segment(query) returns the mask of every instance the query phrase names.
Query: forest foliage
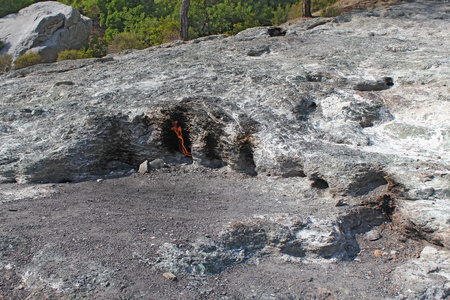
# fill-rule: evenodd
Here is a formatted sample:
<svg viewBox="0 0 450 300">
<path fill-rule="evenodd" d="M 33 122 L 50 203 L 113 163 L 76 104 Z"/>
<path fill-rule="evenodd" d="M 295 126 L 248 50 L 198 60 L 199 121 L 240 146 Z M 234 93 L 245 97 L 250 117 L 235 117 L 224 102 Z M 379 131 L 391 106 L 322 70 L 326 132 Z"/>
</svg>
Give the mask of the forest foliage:
<svg viewBox="0 0 450 300">
<path fill-rule="evenodd" d="M 102 29 L 100 38 L 109 45 L 110 50 L 119 51 L 128 46 L 139 49 L 172 41 L 178 39 L 181 0 L 57 0 L 62 3 L 73 6 L 85 15 L 93 19 L 95 24 L 99 24 Z M 287 21 L 301 16 L 302 10 L 302 1 L 294 0 L 191 0 L 189 12 L 189 38 L 193 39 L 203 36 L 217 34 L 235 34 L 249 27 L 278 25 Z M 1 0 L 6 3 L 0 9 L 0 17 L 18 10 L 40 0 Z M 338 0 L 312 0 L 312 10 L 317 11 L 333 4 Z M 90 46 L 83 50 L 86 58 L 86 51 L 94 57 L 104 55 L 104 48 L 94 53 L 92 42 Z M 98 36 L 96 36 L 95 44 L 99 47 Z M 100 46 L 107 46 L 101 42 Z"/>
</svg>

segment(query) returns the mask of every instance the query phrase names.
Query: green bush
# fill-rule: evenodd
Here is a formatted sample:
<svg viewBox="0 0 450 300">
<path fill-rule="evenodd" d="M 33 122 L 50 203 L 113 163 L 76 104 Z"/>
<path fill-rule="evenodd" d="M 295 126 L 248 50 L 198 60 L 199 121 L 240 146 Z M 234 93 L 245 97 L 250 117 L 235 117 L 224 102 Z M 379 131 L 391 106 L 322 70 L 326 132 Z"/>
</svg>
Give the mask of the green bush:
<svg viewBox="0 0 450 300">
<path fill-rule="evenodd" d="M 65 50 L 58 53 L 57 61 L 70 60 L 82 59 L 87 58 L 99 58 L 107 55 L 108 43 L 97 35 L 93 35 L 90 39 L 87 47 L 83 49 L 79 50 Z"/>
<path fill-rule="evenodd" d="M 42 57 L 38 54 L 32 52 L 28 52 L 18 57 L 14 63 L 14 67 L 17 69 L 21 69 L 27 67 L 41 63 L 42 63 Z"/>
<path fill-rule="evenodd" d="M 79 50 L 75 50 L 71 49 L 73 50 L 65 50 L 58 53 L 57 61 L 70 60 L 74 60 L 86 58 L 92 58 L 92 51 L 87 50 L 87 52 L 85 49 Z"/>
<path fill-rule="evenodd" d="M 342 14 L 342 10 L 341 9 L 337 7 L 329 6 L 330 7 L 325 7 L 322 11 L 320 15 L 322 17 L 334 17 L 338 16 Z"/>
<path fill-rule="evenodd" d="M 1 51 L 4 47 L 5 46 L 3 41 L 0 40 L 0 49 Z"/>
<path fill-rule="evenodd" d="M 145 48 L 149 46 L 145 43 L 146 42 L 141 41 L 136 33 L 127 32 L 123 32 L 115 36 L 111 44 L 110 48 L 112 52 L 120 52 L 129 49 L 135 49 L 140 50 Z"/>
<path fill-rule="evenodd" d="M 12 62 L 12 56 L 8 54 L 4 54 L 6 55 L 0 55 L 0 74 L 3 73 L 9 72 L 11 70 Z"/>
<path fill-rule="evenodd" d="M 87 57 L 92 57 L 99 58 L 107 55 L 107 51 L 108 43 L 97 35 L 95 34 L 90 38 L 88 46 L 86 52 Z"/>
</svg>

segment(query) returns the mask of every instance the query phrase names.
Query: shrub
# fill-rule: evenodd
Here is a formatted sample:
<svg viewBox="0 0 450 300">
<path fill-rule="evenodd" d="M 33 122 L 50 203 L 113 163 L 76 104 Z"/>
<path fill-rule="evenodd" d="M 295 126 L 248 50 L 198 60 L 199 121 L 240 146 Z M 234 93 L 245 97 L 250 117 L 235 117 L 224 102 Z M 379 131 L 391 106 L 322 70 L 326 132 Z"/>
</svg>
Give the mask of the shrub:
<svg viewBox="0 0 450 300">
<path fill-rule="evenodd" d="M 342 10 L 341 9 L 337 7 L 329 6 L 330 7 L 325 7 L 322 11 L 320 15 L 322 17 L 334 17 L 338 16 L 342 14 Z"/>
<path fill-rule="evenodd" d="M 8 54 L 4 54 L 6 55 L 0 55 L 0 74 L 3 73 L 9 72 L 11 70 L 12 62 L 12 56 Z"/>
<path fill-rule="evenodd" d="M 73 50 L 65 50 L 58 53 L 57 61 L 69 60 L 73 60 L 87 58 L 93 58 L 92 51 L 88 50 L 83 50 L 85 49 L 80 50 L 76 50 L 72 49 Z"/>
<path fill-rule="evenodd" d="M 41 63 L 42 63 L 42 57 L 38 54 L 32 52 L 28 52 L 18 57 L 14 63 L 14 65 L 16 69 L 20 69 L 34 65 Z"/>
<path fill-rule="evenodd" d="M 108 43 L 97 35 L 95 34 L 90 38 L 88 46 L 86 53 L 87 57 L 94 57 L 99 58 L 107 55 L 107 51 Z"/>
<path fill-rule="evenodd" d="M 112 42 L 110 47 L 112 52 L 120 52 L 129 49 L 136 49 L 140 50 L 146 48 L 147 44 L 139 39 L 137 34 L 135 33 L 127 32 L 123 32 L 115 36 Z"/>
<path fill-rule="evenodd" d="M 3 41 L 0 40 L 0 49 L 1 51 L 4 47 L 5 46 Z"/>
</svg>

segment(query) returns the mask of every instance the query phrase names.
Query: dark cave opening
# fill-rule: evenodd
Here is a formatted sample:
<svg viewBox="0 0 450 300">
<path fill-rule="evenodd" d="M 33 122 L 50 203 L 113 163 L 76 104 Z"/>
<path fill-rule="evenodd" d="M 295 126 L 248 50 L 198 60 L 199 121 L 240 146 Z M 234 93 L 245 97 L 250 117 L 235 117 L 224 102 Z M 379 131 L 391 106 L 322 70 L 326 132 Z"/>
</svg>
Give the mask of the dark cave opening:
<svg viewBox="0 0 450 300">
<path fill-rule="evenodd" d="M 203 149 L 205 153 L 206 161 L 201 163 L 202 164 L 212 168 L 219 168 L 224 166 L 225 165 L 220 154 L 221 151 L 217 136 L 213 133 L 208 133 L 204 139 L 204 145 L 205 145 Z"/>
<path fill-rule="evenodd" d="M 190 133 L 188 129 L 187 122 L 184 112 L 180 109 L 170 114 L 168 119 L 163 122 L 161 130 L 161 141 L 164 147 L 171 153 L 175 153 L 180 152 L 181 146 L 181 142 L 189 153 L 191 152 L 191 147 L 192 143 L 189 137 Z M 174 126 L 174 122 L 178 122 L 176 124 L 181 127 L 182 142 L 178 137 L 174 130 L 172 129 Z"/>
<path fill-rule="evenodd" d="M 268 29 L 268 30 L 270 37 L 274 37 L 285 36 L 287 31 L 280 27 L 272 27 Z"/>
<path fill-rule="evenodd" d="M 311 187 L 323 190 L 329 188 L 329 184 L 324 180 L 320 178 L 315 178 L 317 179 L 314 179 L 311 185 Z"/>
<path fill-rule="evenodd" d="M 239 145 L 239 155 L 237 165 L 238 169 L 244 173 L 251 176 L 256 176 L 257 172 L 255 171 L 256 167 L 254 160 L 253 150 L 253 146 L 251 142 L 247 139 L 244 139 Z"/>
</svg>

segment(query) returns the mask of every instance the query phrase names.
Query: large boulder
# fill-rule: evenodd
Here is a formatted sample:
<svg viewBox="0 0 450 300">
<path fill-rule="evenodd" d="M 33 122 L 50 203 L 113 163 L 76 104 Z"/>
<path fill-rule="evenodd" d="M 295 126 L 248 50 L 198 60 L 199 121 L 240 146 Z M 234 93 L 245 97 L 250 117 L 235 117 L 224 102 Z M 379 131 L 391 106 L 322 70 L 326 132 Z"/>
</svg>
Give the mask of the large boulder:
<svg viewBox="0 0 450 300">
<path fill-rule="evenodd" d="M 48 2 L 39 2 L 21 10 L 16 14 L 11 14 L 0 19 L 0 39 L 4 42 L 5 46 L 0 52 L 0 54 L 11 54 L 14 60 L 21 55 L 30 50 L 41 55 L 44 62 L 52 62 L 56 61 L 58 52 L 69 49 L 79 49 L 86 45 L 91 31 L 92 23 L 90 19 L 83 16 L 74 8 L 57 2 L 50 1 Z"/>
</svg>

